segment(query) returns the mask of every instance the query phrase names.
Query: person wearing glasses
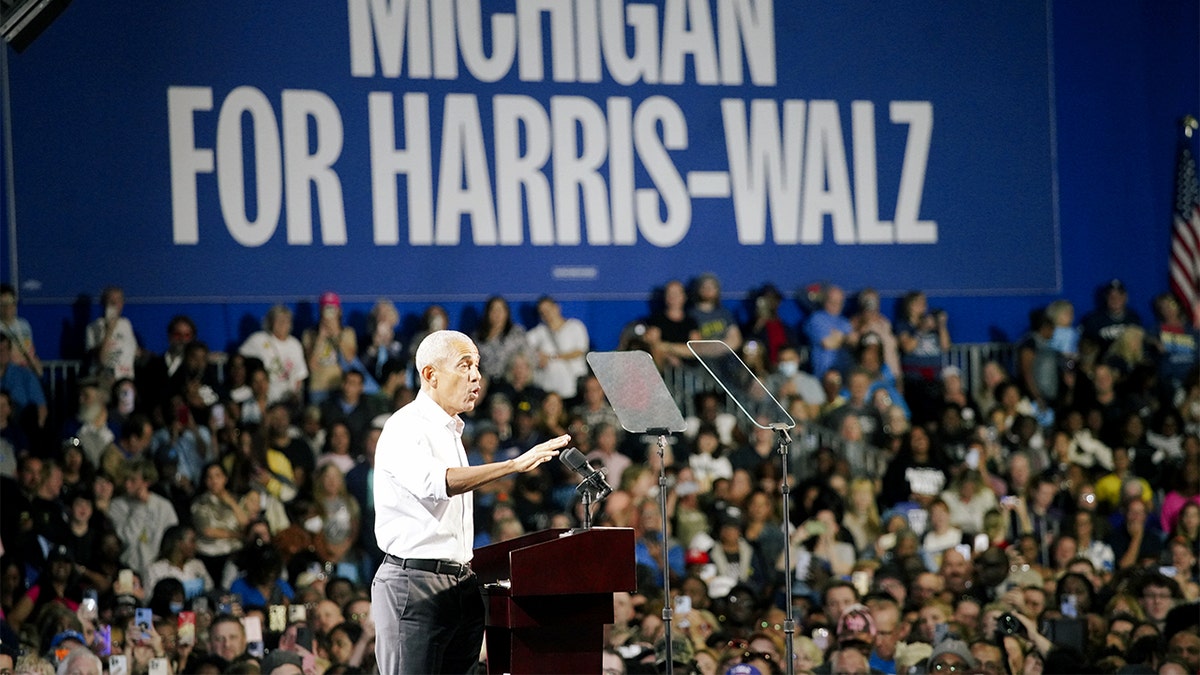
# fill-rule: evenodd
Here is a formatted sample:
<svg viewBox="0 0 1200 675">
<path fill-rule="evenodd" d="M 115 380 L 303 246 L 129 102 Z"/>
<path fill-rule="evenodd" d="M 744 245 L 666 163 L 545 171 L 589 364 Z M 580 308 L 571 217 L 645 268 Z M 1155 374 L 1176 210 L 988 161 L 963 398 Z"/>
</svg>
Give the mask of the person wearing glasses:
<svg viewBox="0 0 1200 675">
<path fill-rule="evenodd" d="M 1138 603 L 1145 613 L 1147 622 L 1154 624 L 1161 631 L 1165 630 L 1167 616 L 1178 601 L 1182 599 L 1182 595 L 1178 582 L 1156 571 L 1145 576 L 1140 584 L 1140 588 L 1137 593 Z"/>
</svg>

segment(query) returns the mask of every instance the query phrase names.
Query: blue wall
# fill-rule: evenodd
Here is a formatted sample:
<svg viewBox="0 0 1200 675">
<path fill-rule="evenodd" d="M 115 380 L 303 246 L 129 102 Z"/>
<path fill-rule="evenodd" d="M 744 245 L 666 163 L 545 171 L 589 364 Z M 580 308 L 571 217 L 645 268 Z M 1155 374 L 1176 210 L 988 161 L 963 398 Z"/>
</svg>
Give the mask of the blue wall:
<svg viewBox="0 0 1200 675">
<path fill-rule="evenodd" d="M 1045 245 L 1026 255 L 1005 252 L 1013 265 L 1059 266 L 1062 269 L 1058 293 L 1039 284 L 1039 291 L 1013 294 L 1009 282 L 991 292 L 998 277 L 987 231 L 979 233 L 976 250 L 961 246 L 945 264 L 971 269 L 971 258 L 978 255 L 993 276 L 965 279 L 961 288 L 931 295 L 931 306 L 948 309 L 954 341 L 963 342 L 1016 339 L 1025 329 L 1028 311 L 1061 296 L 1074 302 L 1080 315 L 1093 306 L 1094 290 L 1109 278 L 1121 277 L 1130 289 L 1131 303 L 1148 318 L 1151 297 L 1165 290 L 1177 118 L 1200 111 L 1200 10 L 1197 2 L 1052 2 L 1055 149 L 1057 161 L 1058 237 L 1061 260 L 1048 259 Z M 165 325 L 171 315 L 184 312 L 197 319 L 201 338 L 218 350 L 235 346 L 254 327 L 272 300 L 295 303 L 300 327 L 312 316 L 312 303 L 326 285 L 301 283 L 312 270 L 285 270 L 306 290 L 225 301 L 205 296 L 203 302 L 172 297 L 164 301 L 150 293 L 133 294 L 127 311 L 147 348 L 157 351 L 165 346 Z M 72 290 L 83 296 L 73 305 L 63 298 L 38 300 L 36 289 L 25 289 L 21 313 L 32 322 L 43 358 L 79 356 L 82 325 L 96 313 L 95 297 L 99 289 L 89 282 Z M 21 71 L 20 59 L 36 60 L 40 67 L 54 60 L 53 50 L 82 42 L 100 48 L 96 58 L 110 58 L 127 68 L 131 81 L 153 72 L 109 40 L 95 40 L 99 31 L 91 23 L 104 4 L 78 0 L 23 54 L 8 53 L 10 71 Z M 612 281 L 619 292 L 559 293 L 568 315 L 580 317 L 590 326 L 596 350 L 613 348 L 622 325 L 647 311 L 647 300 Z M 123 260 L 118 253 L 90 257 L 71 242 L 39 241 L 37 232 L 21 231 L 39 253 L 28 264 L 43 268 L 55 268 L 54 249 L 73 262 L 57 271 L 58 280 L 94 276 L 94 269 L 78 270 L 79 260 L 116 270 L 153 268 L 154 259 Z M 762 259 L 732 264 L 753 270 L 747 277 L 756 281 L 771 281 L 788 293 L 814 280 L 848 283 L 835 271 L 789 262 L 763 265 Z M 711 267 L 703 259 L 684 255 L 663 259 L 630 255 L 630 272 L 651 285 L 683 271 L 700 272 Z M 59 196 L 87 192 L 88 185 L 44 185 L 39 171 L 24 171 L 20 153 L 14 173 L 18 183 L 18 224 L 37 222 L 39 214 L 21 211 L 40 201 L 21 191 L 44 190 Z M 387 294 L 412 318 L 425 306 L 420 297 L 403 296 L 382 287 L 378 292 L 362 289 L 347 296 L 346 306 L 351 319 L 361 318 L 377 294 Z M 1002 115 L 1004 111 L 981 109 L 976 129 L 980 146 L 990 149 L 971 160 L 981 165 L 1008 159 L 994 150 L 1000 123 L 988 114 Z M 465 328 L 471 324 L 486 292 L 439 298 Z M 970 205 L 990 220 L 1018 219 L 1024 214 L 1013 203 L 972 202 Z M 4 204 L 4 239 L 0 242 L 0 277 L 13 279 L 9 263 L 7 203 Z M 530 304 L 540 288 L 523 289 L 508 295 L 520 303 L 529 322 Z M 743 293 L 752 285 L 740 280 L 728 301 L 740 311 Z M 27 105 L 36 88 L 10 90 L 14 102 Z M 94 162 L 96 157 L 55 157 L 53 162 L 65 165 Z M 802 315 L 794 302 L 785 303 L 784 319 L 799 321 Z M 72 50 L 67 66 L 82 68 L 83 46 Z M 93 223 L 78 223 L 81 241 L 94 239 Z M 14 125 L 35 135 L 56 133 L 29 123 Z M 895 296 L 906 284 L 873 283 Z M 134 186 L 122 185 L 122 199 L 139 199 Z M 249 273 L 241 283 L 255 296 L 255 277 Z M 19 137 L 15 145 L 38 143 L 39 138 Z M 965 22 L 961 29 L 969 36 L 977 28 Z M 787 40 L 784 27 L 779 28 L 781 50 Z M 108 167 L 119 175 L 129 167 Z M 114 180 L 97 176 L 97 185 Z"/>
</svg>

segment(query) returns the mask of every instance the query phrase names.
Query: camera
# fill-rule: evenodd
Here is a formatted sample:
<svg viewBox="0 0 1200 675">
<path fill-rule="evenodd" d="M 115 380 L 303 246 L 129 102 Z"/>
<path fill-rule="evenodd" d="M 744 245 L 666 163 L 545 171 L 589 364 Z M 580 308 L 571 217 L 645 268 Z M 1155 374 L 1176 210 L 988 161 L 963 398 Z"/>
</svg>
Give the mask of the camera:
<svg viewBox="0 0 1200 675">
<path fill-rule="evenodd" d="M 1011 636 L 1026 637 L 1026 631 L 1024 626 L 1015 616 L 1010 613 L 1003 613 L 997 620 L 997 637 Z"/>
</svg>

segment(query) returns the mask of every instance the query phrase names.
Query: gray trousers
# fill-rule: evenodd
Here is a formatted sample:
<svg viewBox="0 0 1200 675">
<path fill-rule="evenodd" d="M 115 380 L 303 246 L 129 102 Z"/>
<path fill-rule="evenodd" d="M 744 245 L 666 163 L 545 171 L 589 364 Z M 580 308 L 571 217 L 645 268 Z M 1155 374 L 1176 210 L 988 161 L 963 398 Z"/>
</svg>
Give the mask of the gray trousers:
<svg viewBox="0 0 1200 675">
<path fill-rule="evenodd" d="M 477 664 L 483 639 L 485 612 L 479 582 L 473 574 L 460 578 L 401 567 L 385 562 L 378 569 L 371 586 L 372 614 L 376 628 L 375 652 L 379 672 L 386 675 L 449 673 L 469 673 Z"/>
</svg>

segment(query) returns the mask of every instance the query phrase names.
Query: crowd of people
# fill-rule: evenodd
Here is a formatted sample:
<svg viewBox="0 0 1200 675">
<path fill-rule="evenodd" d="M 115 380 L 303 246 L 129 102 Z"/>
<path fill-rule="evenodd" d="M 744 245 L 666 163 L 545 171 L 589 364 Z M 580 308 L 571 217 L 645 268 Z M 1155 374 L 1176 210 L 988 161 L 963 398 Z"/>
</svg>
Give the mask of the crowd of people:
<svg viewBox="0 0 1200 675">
<path fill-rule="evenodd" d="M 1078 320 L 1065 299 L 1030 313 L 1030 331 L 1013 348 L 1012 362 L 988 362 L 975 383 L 945 361 L 951 342 L 950 318 L 918 291 L 903 295 L 890 316 L 875 290 L 814 286 L 799 299 L 805 318 L 796 326 L 779 318 L 784 296 L 769 285 L 754 296 L 744 317 L 721 298 L 719 279 L 708 274 L 664 284 L 649 314 L 623 328 L 619 350 L 646 350 L 664 372 L 701 372 L 687 341 L 721 339 L 741 357 L 775 399 L 750 401 L 750 420 L 714 385 L 687 392 L 687 431 L 666 439 L 625 432 L 587 363 L 589 328 L 548 296 L 536 301 L 537 325 L 524 327 L 503 297 L 488 298 L 476 326 L 455 326 L 442 306 L 428 306 L 414 335 L 401 335 L 401 315 L 387 299 L 373 305 L 365 327 L 348 326 L 336 293 L 320 295 L 318 323 L 298 330 L 287 305 L 272 306 L 258 330 L 217 360 L 187 315 L 168 321 L 168 349 L 157 355 L 140 346 L 119 288 L 104 289 L 100 316 L 86 327 L 87 362 L 70 419 L 55 420 L 40 379 L 42 363 L 12 286 L 0 288 L 0 671 L 97 673 L 375 673 L 370 584 L 384 556 L 376 543 L 372 481 L 376 446 L 386 418 L 415 397 L 414 352 L 424 335 L 450 327 L 470 334 L 479 349 L 483 389 L 474 410 L 463 414 L 465 451 L 472 466 L 503 460 L 565 433 L 616 489 L 594 508 L 593 523 L 634 529 L 637 589 L 614 597 L 614 623 L 606 630 L 604 673 L 662 672 L 668 650 L 679 672 L 746 675 L 797 672 L 1158 672 L 1200 672 L 1200 569 L 1200 376 L 1197 329 L 1170 294 L 1154 300 L 1154 322 L 1143 323 L 1119 280 L 1104 286 L 1098 306 Z M 488 484 L 474 493 L 476 546 L 584 521 L 575 473 L 553 462 Z M 797 424 L 786 439 L 768 426 L 784 411 Z M 669 651 L 664 616 L 673 616 Z"/>
</svg>

